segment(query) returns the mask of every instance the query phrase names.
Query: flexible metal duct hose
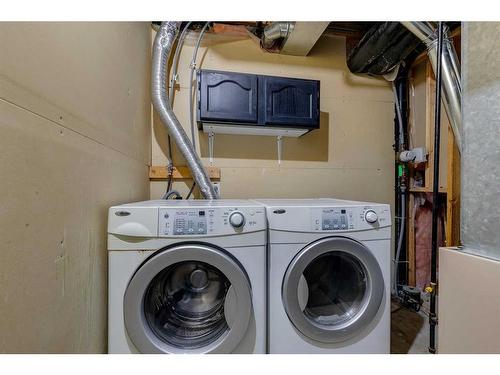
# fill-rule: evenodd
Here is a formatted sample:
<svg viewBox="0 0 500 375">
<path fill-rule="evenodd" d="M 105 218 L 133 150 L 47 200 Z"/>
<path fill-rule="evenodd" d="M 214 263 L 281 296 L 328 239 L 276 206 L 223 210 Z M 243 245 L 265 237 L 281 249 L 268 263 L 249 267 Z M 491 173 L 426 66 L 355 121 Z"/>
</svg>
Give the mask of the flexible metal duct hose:
<svg viewBox="0 0 500 375">
<path fill-rule="evenodd" d="M 450 41 L 447 28 L 444 28 L 444 42 L 442 54 L 442 73 L 443 95 L 443 104 L 448 115 L 458 149 L 461 154 L 462 148 L 462 139 L 461 135 L 462 127 L 461 96 L 460 66 L 455 49 Z M 437 45 L 436 26 L 428 22 L 400 22 L 404 26 L 422 41 L 427 47 L 427 52 L 434 71 L 436 73 L 437 63 Z"/>
<path fill-rule="evenodd" d="M 156 35 L 153 46 L 151 85 L 151 92 L 153 107 L 158 113 L 163 124 L 174 141 L 187 162 L 193 178 L 198 186 L 202 195 L 206 199 L 218 199 L 217 195 L 203 166 L 200 159 L 194 150 L 192 144 L 173 111 L 169 101 L 166 72 L 166 67 L 174 41 L 179 31 L 179 22 L 168 21 L 162 23 Z"/>
</svg>

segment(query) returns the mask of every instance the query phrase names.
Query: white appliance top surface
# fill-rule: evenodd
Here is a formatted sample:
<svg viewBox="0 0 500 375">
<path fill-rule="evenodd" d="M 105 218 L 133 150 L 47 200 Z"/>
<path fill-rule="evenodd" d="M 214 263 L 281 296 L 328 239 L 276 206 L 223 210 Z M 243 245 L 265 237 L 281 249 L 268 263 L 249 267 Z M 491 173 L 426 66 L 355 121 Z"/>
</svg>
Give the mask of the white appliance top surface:
<svg viewBox="0 0 500 375">
<path fill-rule="evenodd" d="M 281 199 L 257 200 L 266 206 L 268 225 L 271 235 L 271 241 L 275 243 L 293 241 L 291 232 L 327 235 L 367 231 L 374 232 L 370 234 L 372 239 L 381 239 L 390 238 L 392 221 L 390 213 L 390 206 L 385 204 L 353 201 L 324 198 L 320 199 Z"/>
<path fill-rule="evenodd" d="M 137 202 L 129 203 L 113 207 L 173 207 L 177 208 L 188 207 L 192 208 L 193 207 L 261 207 L 263 206 L 255 201 L 249 200 L 225 199 L 209 200 L 205 200 L 201 199 L 197 200 L 163 200 L 152 200 Z"/>
<path fill-rule="evenodd" d="M 147 238 L 175 238 L 192 239 L 219 236 L 239 236 L 259 232 L 265 232 L 267 228 L 266 215 L 266 208 L 257 202 L 248 200 L 151 200 L 110 207 L 108 214 L 108 233 L 121 236 Z M 258 234 L 263 238 L 265 238 L 265 234 Z"/>
<path fill-rule="evenodd" d="M 381 205 L 382 203 L 365 202 L 344 200 L 337 199 L 331 198 L 320 198 L 314 199 L 256 199 L 256 201 L 266 206 L 277 207 L 320 207 L 343 206 L 366 206 Z"/>
</svg>

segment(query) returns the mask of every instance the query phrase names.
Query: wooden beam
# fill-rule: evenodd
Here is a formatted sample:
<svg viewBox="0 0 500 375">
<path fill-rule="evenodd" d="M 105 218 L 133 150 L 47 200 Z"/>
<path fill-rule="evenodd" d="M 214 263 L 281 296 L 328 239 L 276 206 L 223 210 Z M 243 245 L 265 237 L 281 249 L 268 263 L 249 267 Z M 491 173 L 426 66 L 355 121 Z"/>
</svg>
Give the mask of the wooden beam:
<svg viewBox="0 0 500 375">
<path fill-rule="evenodd" d="M 460 156 L 451 127 L 449 125 L 448 130 L 447 161 L 447 208 L 445 234 L 446 242 L 446 247 L 456 246 L 460 246 Z"/>
<path fill-rule="evenodd" d="M 246 26 L 242 25 L 236 25 L 221 23 L 214 23 L 212 28 L 211 31 L 216 34 L 223 34 L 231 36 L 237 36 L 247 38 L 248 36 L 248 31 Z"/>
<path fill-rule="evenodd" d="M 150 180 L 166 180 L 168 176 L 167 169 L 165 166 L 150 166 L 149 175 Z M 181 166 L 179 167 L 174 167 L 173 174 L 173 179 L 182 180 L 188 179 L 192 179 L 192 176 L 188 167 Z M 204 167 L 208 173 L 210 178 L 216 180 L 220 180 L 221 176 L 220 168 L 214 167 Z"/>
<path fill-rule="evenodd" d="M 424 51 L 418 55 L 414 60 L 411 65 L 411 69 L 412 69 L 418 65 L 425 62 L 427 59 L 428 61 L 428 56 L 427 51 Z"/>
<path fill-rule="evenodd" d="M 425 182 L 424 186 L 432 192 L 433 186 L 434 157 L 434 118 L 435 86 L 435 82 L 433 70 L 430 62 L 428 59 L 426 62 L 426 149 L 428 153 L 427 164 L 425 172 Z"/>
</svg>

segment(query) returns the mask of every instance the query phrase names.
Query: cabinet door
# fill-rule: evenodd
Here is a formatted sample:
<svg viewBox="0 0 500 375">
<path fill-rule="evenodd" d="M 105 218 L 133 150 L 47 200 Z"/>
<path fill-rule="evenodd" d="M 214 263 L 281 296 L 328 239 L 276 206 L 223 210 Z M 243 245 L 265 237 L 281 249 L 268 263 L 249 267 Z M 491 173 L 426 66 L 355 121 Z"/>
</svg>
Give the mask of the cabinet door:
<svg viewBox="0 0 500 375">
<path fill-rule="evenodd" d="M 304 126 L 312 128 L 319 128 L 319 81 L 288 78 L 272 77 L 262 77 L 264 89 L 265 103 L 265 123 L 273 125 Z"/>
<path fill-rule="evenodd" d="M 199 108 L 200 120 L 205 121 L 215 121 L 257 123 L 257 76 L 247 74 L 201 70 L 198 75 L 199 101 Z"/>
</svg>

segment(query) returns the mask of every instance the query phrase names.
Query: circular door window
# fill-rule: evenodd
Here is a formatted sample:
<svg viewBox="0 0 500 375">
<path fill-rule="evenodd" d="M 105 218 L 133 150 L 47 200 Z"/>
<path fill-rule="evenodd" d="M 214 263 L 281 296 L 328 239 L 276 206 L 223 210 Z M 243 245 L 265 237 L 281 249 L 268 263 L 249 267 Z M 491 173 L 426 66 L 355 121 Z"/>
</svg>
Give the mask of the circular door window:
<svg viewBox="0 0 500 375">
<path fill-rule="evenodd" d="M 320 240 L 307 246 L 292 260 L 285 274 L 283 285 L 283 301 L 288 317 L 297 329 L 306 336 L 314 340 L 327 343 L 342 342 L 358 335 L 374 320 L 382 301 L 384 290 L 384 284 L 381 270 L 375 258 L 365 246 L 355 241 L 345 238 L 333 237 Z"/>
<path fill-rule="evenodd" d="M 157 275 L 151 282 L 145 294 L 144 303 L 145 318 L 151 330 L 163 341 L 175 347 L 187 349 L 194 349 L 207 346 L 216 340 L 228 330 L 228 325 L 224 313 L 224 304 L 227 293 L 231 284 L 225 275 L 216 268 L 204 262 L 192 261 L 185 261 L 171 265 Z"/>
<path fill-rule="evenodd" d="M 232 351 L 242 339 L 247 329 L 251 314 L 251 296 L 250 285 L 246 274 L 235 260 L 223 250 L 210 246 L 198 244 L 186 244 L 165 249 L 155 254 L 144 263 L 133 276 L 126 290 L 124 301 L 124 314 L 126 329 L 132 341 L 141 352 L 148 353 L 207 353 L 216 352 L 227 353 Z"/>
</svg>

